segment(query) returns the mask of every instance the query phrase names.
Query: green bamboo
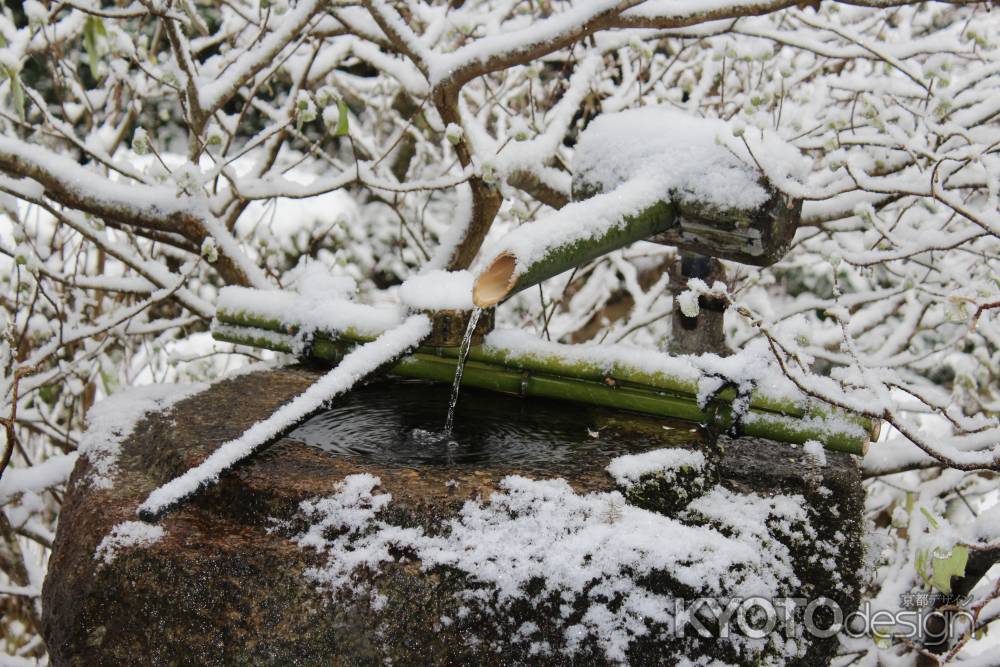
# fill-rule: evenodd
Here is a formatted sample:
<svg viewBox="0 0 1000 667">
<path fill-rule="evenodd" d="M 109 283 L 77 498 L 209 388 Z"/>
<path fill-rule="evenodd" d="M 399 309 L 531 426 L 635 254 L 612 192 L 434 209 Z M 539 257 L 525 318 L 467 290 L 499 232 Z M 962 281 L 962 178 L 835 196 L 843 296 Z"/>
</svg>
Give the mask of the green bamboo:
<svg viewBox="0 0 1000 667">
<path fill-rule="evenodd" d="M 469 360 L 487 364 L 552 375 L 585 379 L 600 382 L 612 382 L 620 388 L 631 387 L 650 388 L 688 400 L 698 395 L 699 389 L 696 381 L 661 372 L 651 372 L 628 365 L 616 364 L 609 367 L 593 362 L 568 360 L 557 355 L 540 355 L 485 346 L 473 346 L 469 353 Z M 770 396 L 758 389 L 750 393 L 750 404 L 752 409 L 798 418 L 812 418 L 823 419 L 833 416 L 830 411 L 819 405 L 806 405 L 785 398 Z M 295 334 L 298 330 L 273 319 L 262 318 L 247 311 L 236 313 L 220 310 L 216 316 L 218 321 L 225 324 L 263 329 L 279 333 Z M 836 413 L 837 417 L 851 421 L 869 433 L 875 433 L 872 421 L 851 413 Z M 339 339 L 351 342 L 365 342 L 373 338 L 349 330 L 338 335 Z M 458 357 L 458 348 L 423 348 L 419 351 L 445 356 Z M 722 402 L 730 403 L 737 397 L 733 388 L 726 388 L 715 397 Z M 329 340 L 333 336 L 317 332 L 315 341 Z"/>
<path fill-rule="evenodd" d="M 552 247 L 544 256 L 518 275 L 514 286 L 508 296 L 605 255 L 615 250 L 652 236 L 668 229 L 675 224 L 675 206 L 667 201 L 659 201 L 637 214 L 624 217 L 622 224 L 612 227 L 599 236 L 575 241 Z"/>
<path fill-rule="evenodd" d="M 608 382 L 607 376 L 584 364 L 543 364 L 541 359 L 527 355 L 503 355 L 499 352 L 479 349 L 471 353 L 464 369 L 463 386 L 516 395 L 567 400 L 592 405 L 702 423 L 712 417 L 697 405 L 696 392 L 678 392 L 633 382 Z M 829 449 L 863 455 L 868 443 L 870 425 L 855 417 L 856 429 L 833 431 L 826 428 L 823 418 L 843 419 L 846 415 L 836 412 L 812 411 L 808 414 L 799 406 L 799 417 L 752 405 L 748 415 L 743 421 L 742 430 L 747 435 L 800 444 L 810 440 L 819 440 Z M 449 383 L 453 382 L 457 358 L 451 349 L 421 349 L 401 360 L 390 371 L 392 375 Z M 292 335 L 221 322 L 212 330 L 216 340 L 289 352 L 296 348 Z M 336 363 L 356 343 L 345 338 L 335 340 L 318 334 L 313 339 L 310 351 L 311 357 Z M 715 416 L 722 428 L 728 429 L 732 424 L 731 405 L 723 400 Z M 657 379 L 663 381 L 662 373 Z"/>
<path fill-rule="evenodd" d="M 219 308 L 216 314 L 216 320 L 224 324 L 245 327 L 257 328 L 277 333 L 292 335 L 296 334 L 300 329 L 297 325 L 261 315 L 250 310 L 228 311 Z M 337 333 L 337 338 L 342 338 L 354 342 L 368 342 L 375 339 L 377 335 L 364 334 L 353 328 L 348 328 Z"/>
</svg>

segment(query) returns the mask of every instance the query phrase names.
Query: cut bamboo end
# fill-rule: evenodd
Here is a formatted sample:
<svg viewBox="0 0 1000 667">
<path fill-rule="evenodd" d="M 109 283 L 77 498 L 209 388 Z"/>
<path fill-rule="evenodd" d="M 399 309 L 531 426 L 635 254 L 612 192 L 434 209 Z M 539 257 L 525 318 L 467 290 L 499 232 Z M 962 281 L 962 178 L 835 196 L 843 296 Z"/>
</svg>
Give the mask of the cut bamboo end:
<svg viewBox="0 0 1000 667">
<path fill-rule="evenodd" d="M 869 435 L 869 442 L 873 443 L 877 442 L 881 434 L 883 426 L 883 421 L 880 419 L 872 419 L 868 435 Z M 865 451 L 867 454 L 868 443 L 865 444 Z"/>
<path fill-rule="evenodd" d="M 517 263 L 516 257 L 507 251 L 497 256 L 484 271 L 482 271 L 476 279 L 473 289 L 473 302 L 477 307 L 484 308 L 496 305 L 509 295 L 515 287 L 516 281 L 515 271 Z"/>
<path fill-rule="evenodd" d="M 865 436 L 853 438 L 854 442 L 852 445 L 845 450 L 862 458 L 867 455 L 871 442 L 866 433 Z M 823 443 L 825 447 L 830 448 L 825 441 Z"/>
</svg>

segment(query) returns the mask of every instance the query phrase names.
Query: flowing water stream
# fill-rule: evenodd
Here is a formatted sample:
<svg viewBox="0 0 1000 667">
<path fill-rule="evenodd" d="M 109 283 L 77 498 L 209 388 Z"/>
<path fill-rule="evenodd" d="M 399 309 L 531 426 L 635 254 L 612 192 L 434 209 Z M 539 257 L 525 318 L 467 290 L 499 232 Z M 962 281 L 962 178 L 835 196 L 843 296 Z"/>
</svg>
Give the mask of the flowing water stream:
<svg viewBox="0 0 1000 667">
<path fill-rule="evenodd" d="M 453 431 L 455 411 L 458 399 L 462 377 L 466 360 L 469 353 L 474 332 L 483 309 L 477 307 L 472 311 L 469 321 L 460 349 L 456 367 L 456 371 L 451 394 L 448 411 L 443 432 L 443 438 L 450 439 Z"/>
</svg>

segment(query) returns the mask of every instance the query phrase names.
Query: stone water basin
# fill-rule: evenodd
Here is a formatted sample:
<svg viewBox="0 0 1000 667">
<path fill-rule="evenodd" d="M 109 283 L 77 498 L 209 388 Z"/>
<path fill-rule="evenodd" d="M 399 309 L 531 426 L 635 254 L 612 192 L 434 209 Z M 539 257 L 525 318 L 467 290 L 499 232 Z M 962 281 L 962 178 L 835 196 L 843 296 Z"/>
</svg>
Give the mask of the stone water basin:
<svg viewBox="0 0 1000 667">
<path fill-rule="evenodd" d="M 703 638 L 694 627 L 676 628 L 678 601 L 741 595 L 829 597 L 847 613 L 859 603 L 862 566 L 860 481 L 853 457 L 828 452 L 826 466 L 813 465 L 799 447 L 745 438 L 723 438 L 716 458 L 692 424 L 467 390 L 461 392 L 452 444 L 439 436 L 450 388 L 415 382 L 382 381 L 356 390 L 160 522 L 164 535 L 150 544 L 124 545 L 109 558 L 95 559 L 99 543 L 119 525 L 135 519 L 135 509 L 150 491 L 204 459 L 215 447 L 238 434 L 314 382 L 321 369 L 290 367 L 234 376 L 141 421 L 125 441 L 109 488 L 91 484 L 92 466 L 82 457 L 70 483 L 43 594 L 45 635 L 53 665 L 192 664 L 368 665 L 675 664 L 683 658 L 718 658 L 729 664 L 825 664 L 837 643 L 804 633 L 800 623 L 763 637 Z M 650 457 L 685 462 L 641 474 Z M 705 466 L 689 465 L 693 452 L 707 452 Z"/>
</svg>

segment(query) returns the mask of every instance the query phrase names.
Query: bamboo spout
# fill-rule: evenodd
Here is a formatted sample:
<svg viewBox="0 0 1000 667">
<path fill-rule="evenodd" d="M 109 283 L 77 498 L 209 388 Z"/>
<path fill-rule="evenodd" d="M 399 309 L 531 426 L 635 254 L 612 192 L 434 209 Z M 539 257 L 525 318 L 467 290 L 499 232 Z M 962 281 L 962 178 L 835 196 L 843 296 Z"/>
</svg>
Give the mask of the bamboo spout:
<svg viewBox="0 0 1000 667">
<path fill-rule="evenodd" d="M 500 242 L 509 241 L 506 248 L 501 249 L 478 275 L 473 285 L 473 302 L 480 307 L 496 305 L 517 292 L 639 240 L 645 239 L 667 230 L 676 224 L 674 204 L 650 195 L 647 199 L 648 203 L 637 211 L 621 202 L 627 199 L 621 190 L 626 186 L 565 207 L 556 214 L 555 219 L 544 219 L 523 225 Z M 598 224 L 591 224 L 588 235 L 577 233 L 585 220 L 598 217 Z"/>
<path fill-rule="evenodd" d="M 479 307 L 487 307 L 495 305 L 504 299 L 514 288 L 516 281 L 515 271 L 517 262 L 516 257 L 512 254 L 505 252 L 497 256 L 479 276 L 474 284 L 472 301 Z"/>
<path fill-rule="evenodd" d="M 801 202 L 778 191 L 761 176 L 760 184 L 771 194 L 766 202 L 752 209 L 721 207 L 708 202 L 696 203 L 643 177 L 634 178 L 606 192 L 594 192 L 593 187 L 574 187 L 574 195 L 587 198 L 568 205 L 552 216 L 522 225 L 499 241 L 499 248 L 474 281 L 473 302 L 480 307 L 496 305 L 519 291 L 637 241 L 644 240 L 675 246 L 680 250 L 758 266 L 767 266 L 779 260 L 787 251 L 800 219 Z"/>
</svg>

